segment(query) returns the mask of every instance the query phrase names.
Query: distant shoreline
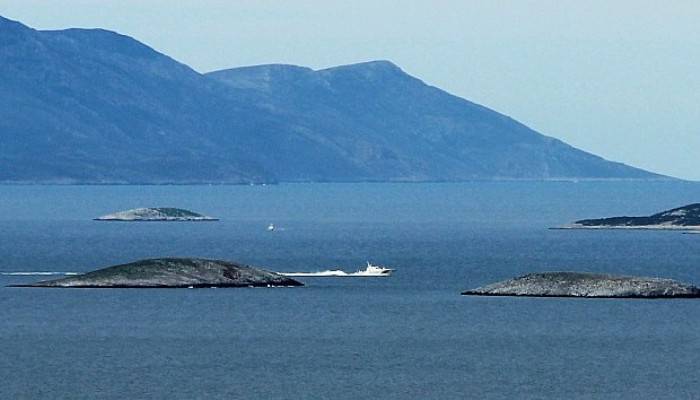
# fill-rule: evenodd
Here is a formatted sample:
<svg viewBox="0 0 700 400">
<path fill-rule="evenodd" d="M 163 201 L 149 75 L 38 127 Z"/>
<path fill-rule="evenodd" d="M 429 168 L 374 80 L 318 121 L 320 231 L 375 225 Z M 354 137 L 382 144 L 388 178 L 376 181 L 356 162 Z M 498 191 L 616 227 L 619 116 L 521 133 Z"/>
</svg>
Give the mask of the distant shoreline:
<svg viewBox="0 0 700 400">
<path fill-rule="evenodd" d="M 650 182 L 700 183 L 699 181 L 669 177 L 648 179 L 638 178 L 551 178 L 547 179 L 527 178 L 518 179 L 514 178 L 477 179 L 461 180 L 366 180 L 336 181 L 286 181 L 264 182 L 196 182 L 188 183 L 166 182 L 162 183 L 144 182 L 132 182 L 128 183 L 116 182 L 0 182 L 0 186 L 261 186 L 291 184 L 364 184 L 368 183 L 375 184 L 407 184 L 442 183 L 446 184 L 455 183 L 489 183 L 512 182 L 550 182 L 573 183 L 606 182 Z"/>
<path fill-rule="evenodd" d="M 568 226 L 550 227 L 549 230 L 642 230 L 646 231 L 650 230 L 661 231 L 683 231 L 696 233 L 700 233 L 700 226 L 673 226 L 651 225 L 645 226 Z"/>
</svg>

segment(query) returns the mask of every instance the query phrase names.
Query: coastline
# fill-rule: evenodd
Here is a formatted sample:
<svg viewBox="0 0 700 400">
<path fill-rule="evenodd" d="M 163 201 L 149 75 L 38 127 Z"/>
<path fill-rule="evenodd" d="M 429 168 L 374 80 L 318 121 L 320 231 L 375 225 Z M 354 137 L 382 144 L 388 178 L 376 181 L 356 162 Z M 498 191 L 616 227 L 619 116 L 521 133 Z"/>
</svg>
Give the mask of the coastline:
<svg viewBox="0 0 700 400">
<path fill-rule="evenodd" d="M 603 226 L 567 225 L 550 227 L 549 230 L 641 230 L 648 231 L 646 230 L 663 231 L 687 231 L 690 233 L 700 233 L 700 226 L 692 225 L 694 226 L 676 226 L 654 225 L 626 226 L 615 226 L 611 225 Z"/>
</svg>

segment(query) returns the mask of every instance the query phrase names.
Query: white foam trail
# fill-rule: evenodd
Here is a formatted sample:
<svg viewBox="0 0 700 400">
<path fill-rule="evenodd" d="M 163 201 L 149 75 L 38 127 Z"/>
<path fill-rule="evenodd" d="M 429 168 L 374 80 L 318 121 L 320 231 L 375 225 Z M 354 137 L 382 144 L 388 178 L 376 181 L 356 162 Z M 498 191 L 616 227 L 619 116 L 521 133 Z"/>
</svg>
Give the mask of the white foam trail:
<svg viewBox="0 0 700 400">
<path fill-rule="evenodd" d="M 38 271 L 30 271 L 28 272 L 0 272 L 0 275 L 11 276 L 46 276 L 67 275 L 81 275 L 77 272 L 60 272 Z"/>
<path fill-rule="evenodd" d="M 315 272 L 280 272 L 279 274 L 289 277 L 386 277 L 391 275 L 394 270 L 386 267 L 371 264 L 368 260 L 365 269 L 349 273 L 339 269 L 327 270 Z"/>
<path fill-rule="evenodd" d="M 326 271 L 310 272 L 288 272 L 290 273 L 283 272 L 279 272 L 279 274 L 284 276 L 291 277 L 343 277 L 353 275 L 341 270 L 324 270 Z"/>
<path fill-rule="evenodd" d="M 375 273 L 363 271 L 359 271 L 350 273 L 340 270 L 324 270 L 326 271 L 310 272 L 277 272 L 281 275 L 289 277 L 385 277 L 390 276 L 390 273 Z"/>
</svg>

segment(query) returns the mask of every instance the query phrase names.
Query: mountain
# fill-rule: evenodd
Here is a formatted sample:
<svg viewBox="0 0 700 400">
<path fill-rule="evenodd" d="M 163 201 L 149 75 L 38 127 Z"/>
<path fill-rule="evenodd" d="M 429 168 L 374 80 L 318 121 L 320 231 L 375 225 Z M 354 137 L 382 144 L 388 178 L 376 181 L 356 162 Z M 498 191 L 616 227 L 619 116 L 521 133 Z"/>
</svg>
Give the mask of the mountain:
<svg viewBox="0 0 700 400">
<path fill-rule="evenodd" d="M 213 72 L 207 75 L 238 89 L 254 90 L 261 95 L 261 105 L 304 118 L 308 125 L 316 127 L 310 134 L 321 138 L 355 164 L 362 167 L 363 179 L 402 180 L 540 179 L 579 178 L 654 178 L 648 172 L 611 162 L 574 148 L 560 141 L 540 134 L 511 118 L 428 85 L 404 72 L 389 61 L 375 61 L 314 71 L 307 68 L 284 65 L 267 65 L 239 68 Z"/>
<path fill-rule="evenodd" d="M 71 29 L 56 31 L 39 31 L 0 16 L 0 183 L 228 183 L 297 181 L 449 181 L 477 179 L 656 179 L 664 177 L 597 157 L 540 134 L 510 118 L 425 84 L 386 60 L 317 70 L 285 65 L 262 65 L 201 74 L 129 37 L 100 29 Z"/>
<path fill-rule="evenodd" d="M 0 18 L 0 165 L 0 181 L 19 182 L 87 182 L 146 183 L 231 182 L 266 180 L 270 177 L 254 155 L 257 150 L 254 135 L 236 136 L 235 132 L 274 131 L 281 129 L 274 115 L 249 106 L 249 101 L 185 66 L 128 37 L 104 30 L 71 29 L 60 31 L 37 31 L 12 21 Z"/>
</svg>

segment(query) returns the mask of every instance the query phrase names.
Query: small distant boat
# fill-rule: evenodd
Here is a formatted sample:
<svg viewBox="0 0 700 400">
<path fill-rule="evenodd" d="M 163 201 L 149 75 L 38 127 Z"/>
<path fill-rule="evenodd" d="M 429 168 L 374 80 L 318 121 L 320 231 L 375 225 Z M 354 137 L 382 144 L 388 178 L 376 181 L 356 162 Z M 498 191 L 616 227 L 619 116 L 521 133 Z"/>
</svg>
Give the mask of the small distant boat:
<svg viewBox="0 0 700 400">
<path fill-rule="evenodd" d="M 274 231 L 275 229 L 275 228 L 274 224 L 270 223 L 267 228 L 267 231 L 270 232 Z"/>
<path fill-rule="evenodd" d="M 289 273 L 281 272 L 278 274 L 290 277 L 386 277 L 390 276 L 394 270 L 392 269 L 377 265 L 373 265 L 368 261 L 365 269 L 361 269 L 355 272 L 349 273 L 339 269 L 328 270 L 315 272 L 291 272 Z"/>
</svg>

